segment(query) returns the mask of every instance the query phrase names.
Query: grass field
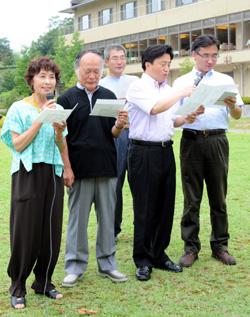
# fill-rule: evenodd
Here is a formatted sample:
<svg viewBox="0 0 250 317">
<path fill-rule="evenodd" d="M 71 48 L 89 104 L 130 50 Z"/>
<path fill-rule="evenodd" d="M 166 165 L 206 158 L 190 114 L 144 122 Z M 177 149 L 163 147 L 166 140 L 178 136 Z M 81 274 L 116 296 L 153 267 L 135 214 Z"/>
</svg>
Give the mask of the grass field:
<svg viewBox="0 0 250 317">
<path fill-rule="evenodd" d="M 232 129 L 236 129 L 244 131 L 245 130 L 249 130 L 250 132 L 250 118 L 248 117 L 244 117 L 239 120 L 231 120 L 230 123 L 230 128 Z"/>
<path fill-rule="evenodd" d="M 0 316 L 27 316 L 31 317 L 35 316 L 64 316 L 73 317 L 83 315 L 83 308 L 96 311 L 96 317 L 165 317 L 169 316 L 180 317 L 210 316 L 215 317 L 245 317 L 250 316 L 250 280 L 249 276 L 250 256 L 250 168 L 249 160 L 250 146 L 250 134 L 242 133 L 228 133 L 230 144 L 230 163 L 228 197 L 228 208 L 231 239 L 229 243 L 229 250 L 237 259 L 237 266 L 225 266 L 212 258 L 209 246 L 210 222 L 206 195 L 204 195 L 201 211 L 201 230 L 200 235 L 202 246 L 199 259 L 192 268 L 185 269 L 183 273 L 177 274 L 155 270 L 150 281 L 142 283 L 135 280 L 135 269 L 131 258 L 132 252 L 133 226 L 132 203 L 127 183 L 124 189 L 124 201 L 125 199 L 123 229 L 117 247 L 117 260 L 119 269 L 129 275 L 129 282 L 118 285 L 98 276 L 95 258 L 95 239 L 96 225 L 94 212 L 92 212 L 89 229 L 90 263 L 83 279 L 74 289 L 62 289 L 60 285 L 64 275 L 63 262 L 64 258 L 65 236 L 68 213 L 66 203 L 64 217 L 63 238 L 60 256 L 54 275 L 54 281 L 58 288 L 63 291 L 64 298 L 56 302 L 42 296 L 34 295 L 30 287 L 33 279 L 33 275 L 27 280 L 27 308 L 23 311 L 15 311 L 10 307 L 8 290 L 9 284 L 9 279 L 6 272 L 9 256 L 9 211 L 10 177 L 9 173 L 10 155 L 6 147 L 0 142 L 0 204 L 1 208 L 0 219 L 0 244 L 1 248 L 0 265 L 0 278 L 1 282 L 0 297 Z M 178 152 L 180 135 L 178 131 L 174 139 L 177 167 L 177 193 L 175 218 L 171 242 L 168 253 L 173 260 L 178 260 L 183 251 L 183 244 L 180 237 L 180 229 L 179 225 L 182 212 L 182 196 L 179 172 L 179 163 Z"/>
</svg>

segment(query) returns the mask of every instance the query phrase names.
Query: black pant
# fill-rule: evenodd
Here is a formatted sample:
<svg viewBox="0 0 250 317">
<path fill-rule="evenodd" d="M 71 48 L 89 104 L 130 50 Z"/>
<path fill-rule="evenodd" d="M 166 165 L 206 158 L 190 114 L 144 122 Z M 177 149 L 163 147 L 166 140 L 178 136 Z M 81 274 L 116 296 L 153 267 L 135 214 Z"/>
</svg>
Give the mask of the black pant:
<svg viewBox="0 0 250 317">
<path fill-rule="evenodd" d="M 10 294 L 16 296 L 24 296 L 26 292 L 25 282 L 34 266 L 35 281 L 31 287 L 39 292 L 51 290 L 54 286 L 51 282 L 51 278 L 59 255 L 61 238 L 63 210 L 63 201 L 64 189 L 62 177 L 55 176 L 55 184 L 52 172 L 52 165 L 40 163 L 38 164 L 33 164 L 33 169 L 29 172 L 26 171 L 22 164 L 19 171 L 13 174 L 12 179 L 12 187 L 10 225 L 11 256 L 8 268 L 8 274 L 11 279 Z M 56 193 L 54 186 L 56 184 Z M 54 204 L 52 202 L 54 196 Z"/>
<path fill-rule="evenodd" d="M 158 264 L 164 263 L 168 258 L 164 251 L 169 245 L 173 221 L 176 184 L 175 179 L 176 171 L 174 155 L 171 143 L 164 147 L 158 146 L 138 145 L 132 144 L 129 146 L 128 161 L 128 178 L 133 199 L 134 217 L 134 236 L 133 257 L 136 267 L 147 265 L 152 266 Z"/>
<path fill-rule="evenodd" d="M 180 147 L 180 155 L 182 182 L 184 198 L 184 210 L 181 222 L 181 232 L 185 245 L 185 251 L 199 252 L 201 247 L 199 236 L 200 225 L 199 220 L 200 204 L 202 199 L 204 180 L 206 184 L 208 198 L 209 200 L 211 224 L 212 228 L 210 242 L 212 250 L 227 250 L 229 236 L 228 231 L 228 221 L 226 203 L 227 185 L 228 165 L 229 147 L 226 135 L 222 133 L 207 136 L 203 135 L 196 135 L 184 129 Z"/>
</svg>

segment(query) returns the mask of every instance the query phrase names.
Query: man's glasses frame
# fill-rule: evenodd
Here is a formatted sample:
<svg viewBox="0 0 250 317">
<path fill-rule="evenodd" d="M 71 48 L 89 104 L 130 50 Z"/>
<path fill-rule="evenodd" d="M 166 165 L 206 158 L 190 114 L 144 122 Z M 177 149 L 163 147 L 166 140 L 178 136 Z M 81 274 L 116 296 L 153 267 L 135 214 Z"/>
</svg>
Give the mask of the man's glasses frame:
<svg viewBox="0 0 250 317">
<path fill-rule="evenodd" d="M 212 54 L 214 55 L 205 54 L 201 54 L 197 51 L 194 52 L 202 58 L 202 59 L 207 61 L 211 59 L 211 60 L 216 61 L 218 59 L 219 55 L 218 53 Z"/>
</svg>

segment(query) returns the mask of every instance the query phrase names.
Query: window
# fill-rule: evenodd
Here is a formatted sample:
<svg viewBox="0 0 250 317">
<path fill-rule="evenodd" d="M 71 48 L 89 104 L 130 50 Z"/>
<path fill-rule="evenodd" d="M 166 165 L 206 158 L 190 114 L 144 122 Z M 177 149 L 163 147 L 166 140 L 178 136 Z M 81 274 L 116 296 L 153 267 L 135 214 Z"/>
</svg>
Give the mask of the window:
<svg viewBox="0 0 250 317">
<path fill-rule="evenodd" d="M 85 15 L 78 18 L 78 30 L 81 31 L 89 29 L 91 27 L 90 18 L 92 16 L 88 15 Z"/>
<path fill-rule="evenodd" d="M 136 1 L 134 1 L 132 2 L 126 3 L 121 6 L 121 20 L 124 20 L 136 17 L 137 16 L 136 7 Z"/>
<path fill-rule="evenodd" d="M 181 6 L 194 3 L 198 1 L 196 0 L 176 0 L 176 6 Z"/>
<path fill-rule="evenodd" d="M 101 11 L 98 12 L 99 26 L 104 25 L 112 23 L 112 10 L 110 7 L 109 9 L 105 9 Z"/>
<path fill-rule="evenodd" d="M 160 11 L 165 9 L 165 7 L 164 2 L 166 1 L 160 0 L 147 0 L 147 13 L 152 13 Z"/>
</svg>

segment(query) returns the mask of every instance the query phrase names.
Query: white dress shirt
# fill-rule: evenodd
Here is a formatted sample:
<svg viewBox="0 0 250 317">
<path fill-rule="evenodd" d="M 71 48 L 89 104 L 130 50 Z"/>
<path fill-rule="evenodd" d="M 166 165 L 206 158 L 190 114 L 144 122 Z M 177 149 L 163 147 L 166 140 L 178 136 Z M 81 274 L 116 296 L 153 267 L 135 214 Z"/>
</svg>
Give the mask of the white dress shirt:
<svg viewBox="0 0 250 317">
<path fill-rule="evenodd" d="M 173 124 L 176 117 L 174 113 L 177 109 L 177 105 L 161 113 L 154 115 L 150 114 L 152 108 L 158 101 L 169 96 L 173 89 L 165 82 L 161 84 L 161 85 L 150 76 L 145 73 L 144 72 L 141 78 L 131 84 L 126 95 L 130 126 L 129 137 L 131 139 L 147 141 L 153 141 L 158 142 L 170 140 L 174 133 L 174 129 Z"/>
<path fill-rule="evenodd" d="M 227 106 L 216 106 L 212 107 L 206 107 L 204 114 L 200 115 L 196 118 L 195 122 L 191 124 L 184 124 L 182 128 L 186 128 L 198 130 L 221 129 L 228 129 L 229 121 L 229 110 Z M 222 84 L 229 85 L 235 85 L 233 78 L 228 75 L 213 70 L 205 74 L 201 81 L 202 83 L 206 83 L 210 85 L 218 85 Z M 197 76 L 198 72 L 194 67 L 192 71 L 176 79 L 173 84 L 173 87 L 177 89 L 193 84 Z M 242 105 L 244 104 L 239 94 L 238 93 L 236 104 L 238 105 Z"/>
</svg>

